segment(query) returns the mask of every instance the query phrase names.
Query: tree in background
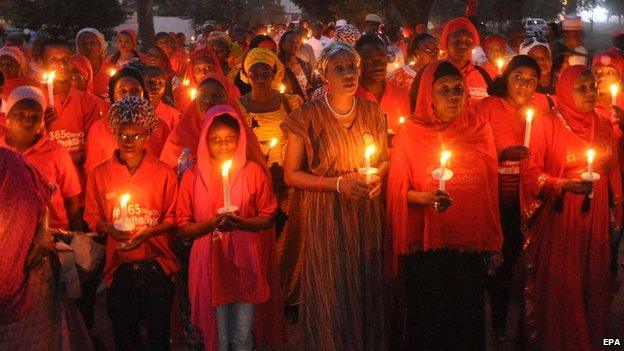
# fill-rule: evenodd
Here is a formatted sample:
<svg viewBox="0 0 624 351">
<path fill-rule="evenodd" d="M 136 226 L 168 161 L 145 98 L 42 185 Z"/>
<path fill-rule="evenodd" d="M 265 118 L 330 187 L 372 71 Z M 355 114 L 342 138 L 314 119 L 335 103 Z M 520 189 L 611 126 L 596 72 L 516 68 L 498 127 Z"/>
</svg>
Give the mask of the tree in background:
<svg viewBox="0 0 624 351">
<path fill-rule="evenodd" d="M 104 0 L 11 0 L 4 3 L 4 7 L 0 8 L 0 13 L 6 20 L 19 26 L 43 31 L 54 37 L 72 39 L 77 31 L 84 27 L 95 27 L 103 30 L 112 28 L 123 22 L 126 17 L 118 1 Z"/>
<path fill-rule="evenodd" d="M 153 0 L 137 0 L 136 5 L 137 18 L 139 37 L 141 45 L 141 48 L 144 52 L 152 44 L 155 33 L 154 32 L 153 16 L 154 14 L 153 8 L 154 4 Z"/>
<path fill-rule="evenodd" d="M 612 16 L 617 16 L 618 18 L 618 24 L 621 25 L 623 24 L 624 10 L 624 1 L 620 0 L 604 0 L 604 6 L 607 8 L 608 12 L 609 18 Z"/>
</svg>

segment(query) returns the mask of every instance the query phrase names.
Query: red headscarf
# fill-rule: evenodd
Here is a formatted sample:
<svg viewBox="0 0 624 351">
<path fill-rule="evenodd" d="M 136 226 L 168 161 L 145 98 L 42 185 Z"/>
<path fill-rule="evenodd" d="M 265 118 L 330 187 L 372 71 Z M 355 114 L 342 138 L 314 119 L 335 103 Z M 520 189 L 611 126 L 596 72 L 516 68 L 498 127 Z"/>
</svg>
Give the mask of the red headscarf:
<svg viewBox="0 0 624 351">
<path fill-rule="evenodd" d="M 78 70 L 82 76 L 84 76 L 86 81 L 87 87 L 87 92 L 93 93 L 93 72 L 91 64 L 89 60 L 84 56 L 79 54 L 75 54 L 70 57 L 70 61 L 74 68 Z"/>
<path fill-rule="evenodd" d="M 592 67 L 595 66 L 600 65 L 612 67 L 617 70 L 621 80 L 624 80 L 624 56 L 619 55 L 615 55 L 611 52 L 608 51 L 597 54 L 593 59 L 592 62 Z"/>
<path fill-rule="evenodd" d="M 448 50 L 447 47 L 448 38 L 450 34 L 460 29 L 466 29 L 472 34 L 475 46 L 479 46 L 479 36 L 478 32 L 476 28 L 467 18 L 463 17 L 458 17 L 451 20 L 444 26 L 443 31 L 441 37 L 441 48 L 444 50 Z"/>
<path fill-rule="evenodd" d="M 220 62 L 214 51 L 208 49 L 208 48 L 205 48 L 194 51 L 191 55 L 190 58 L 190 63 L 187 68 L 187 79 L 189 79 L 191 86 L 196 86 L 200 83 L 195 80 L 193 73 L 193 67 L 197 59 L 201 57 L 208 57 L 214 62 L 215 68 L 214 74 L 219 75 L 223 75 L 223 73 Z"/>
<path fill-rule="evenodd" d="M 498 34 L 492 34 L 494 35 L 490 35 L 485 38 L 481 45 L 483 49 L 486 53 L 489 46 L 490 45 L 495 43 L 499 43 L 504 49 L 506 45 L 506 43 L 505 38 L 502 36 Z"/>
<path fill-rule="evenodd" d="M 572 65 L 563 70 L 558 79 L 555 91 L 557 98 L 557 107 L 561 112 L 562 116 L 575 134 L 584 139 L 589 140 L 593 139 L 594 127 L 594 119 L 595 115 L 594 111 L 588 112 L 581 112 L 574 102 L 572 94 L 572 90 L 575 83 L 584 72 L 589 72 L 589 67 L 582 65 Z"/>
<path fill-rule="evenodd" d="M 449 61 L 437 61 L 427 65 L 420 75 L 415 113 L 396 136 L 388 181 L 387 222 L 391 231 L 386 247 L 392 260 L 388 266 L 395 275 L 397 271 L 398 256 L 416 251 L 444 248 L 473 251 L 499 251 L 502 241 L 498 209 L 497 158 L 491 128 L 486 121 L 465 109 L 452 122 L 442 122 L 435 114 L 432 107 L 434 75 L 441 63 Z M 431 171 L 439 166 L 439 155 L 444 148 L 454 153 L 448 167 L 456 172 L 456 176 L 447 182 L 447 190 L 454 200 L 453 206 L 443 213 L 436 213 L 433 208 L 419 208 L 408 206 L 408 190 L 428 192 L 436 189 L 437 181 L 432 180 Z"/>
<path fill-rule="evenodd" d="M 46 211 L 46 205 L 50 197 L 50 191 L 42 177 L 20 155 L 5 148 L 0 148 L 0 203 L 0 246 L 2 250 L 0 254 L 0 308 L 0 325 L 16 321 L 33 307 L 28 298 L 28 277 L 23 269 L 37 229 L 39 221 Z"/>
</svg>

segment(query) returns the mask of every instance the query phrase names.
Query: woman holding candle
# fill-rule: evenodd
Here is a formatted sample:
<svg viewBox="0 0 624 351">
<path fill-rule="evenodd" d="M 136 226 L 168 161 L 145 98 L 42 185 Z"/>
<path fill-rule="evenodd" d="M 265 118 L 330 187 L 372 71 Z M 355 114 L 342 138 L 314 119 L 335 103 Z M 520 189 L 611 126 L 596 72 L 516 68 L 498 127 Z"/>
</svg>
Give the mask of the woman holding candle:
<svg viewBox="0 0 624 351">
<path fill-rule="evenodd" d="M 500 253 L 502 241 L 498 207 L 498 185 L 496 148 L 491 128 L 486 121 L 466 108 L 466 89 L 460 71 L 448 61 L 436 61 L 427 66 L 416 81 L 417 104 L 412 118 L 405 123 L 403 133 L 397 134 L 392 155 L 387 194 L 387 222 L 391 232 L 386 244 L 388 250 L 388 273 L 394 295 L 393 306 L 394 320 L 400 321 L 401 343 L 397 348 L 430 350 L 455 349 L 485 350 L 485 272 L 494 273 L 502 258 Z M 440 168 L 446 168 L 454 173 L 452 178 L 446 180 L 445 191 L 440 190 L 439 178 Z M 450 156 L 443 151 L 451 151 Z"/>
<path fill-rule="evenodd" d="M 360 59 L 353 47 L 343 43 L 332 43 L 323 50 L 318 61 L 318 70 L 329 89 L 324 98 L 311 101 L 289 115 L 281 126 L 288 139 L 285 161 L 285 177 L 287 184 L 301 191 L 301 231 L 289 233 L 292 246 L 285 246 L 282 261 L 293 264 L 284 280 L 287 290 L 295 285 L 301 273 L 301 305 L 300 310 L 301 350 L 385 350 L 386 340 L 382 267 L 382 221 L 381 180 L 387 172 L 387 125 L 377 103 L 354 97 L 358 80 Z M 376 145 L 370 165 L 378 170 L 371 183 L 367 184 L 363 175 L 358 174 L 358 169 L 364 166 L 365 148 L 371 145 Z"/>
<path fill-rule="evenodd" d="M 141 318 L 145 318 L 148 334 L 147 344 L 150 350 L 169 350 L 170 315 L 174 289 L 173 276 L 178 271 L 178 264 L 170 246 L 175 225 L 175 208 L 177 193 L 177 178 L 170 168 L 145 151 L 147 138 L 158 128 L 159 122 L 149 101 L 133 96 L 128 96 L 116 101 L 111 107 L 107 122 L 117 138 L 117 149 L 110 158 L 93 169 L 87 181 L 84 218 L 90 229 L 102 236 L 107 236 L 106 264 L 104 269 L 105 281 L 107 288 L 108 315 L 111 320 L 117 350 L 140 350 L 139 329 Z M 125 213 L 125 221 L 135 227 L 133 231 L 125 231 L 119 228 Z M 120 200 L 129 194 L 129 202 L 120 205 Z"/>
<path fill-rule="evenodd" d="M 540 68 L 535 60 L 525 55 L 517 55 L 509 63 L 501 77 L 497 78 L 489 89 L 490 97 L 481 100 L 475 107 L 476 114 L 488 121 L 492 127 L 496 149 L 498 156 L 499 206 L 502 230 L 504 238 L 502 250 L 504 261 L 490 282 L 490 293 L 492 312 L 492 325 L 495 337 L 501 339 L 505 334 L 508 308 L 515 264 L 522 249 L 523 236 L 521 232 L 521 222 L 519 198 L 520 161 L 529 157 L 530 143 L 525 145 L 524 140 L 529 141 L 532 121 L 537 110 L 539 115 L 549 111 L 539 111 L 534 105 L 532 100 L 540 75 Z"/>
<path fill-rule="evenodd" d="M 76 52 L 87 57 L 91 64 L 93 73 L 93 89 L 92 93 L 102 98 L 106 99 L 108 95 L 108 82 L 110 78 L 110 72 L 115 66 L 106 61 L 106 58 L 108 45 L 103 34 L 96 29 L 87 27 L 82 29 L 77 33 L 75 41 L 76 43 Z"/>
<path fill-rule="evenodd" d="M 594 349 L 609 332 L 610 296 L 614 274 L 610 269 L 610 230 L 619 230 L 622 219 L 621 201 L 622 197 L 619 165 L 610 122 L 595 112 L 596 96 L 595 83 L 590 70 L 584 66 L 571 66 L 562 71 L 556 87 L 558 109 L 556 114 L 543 116 L 534 121 L 530 147 L 531 154 L 521 174 L 520 195 L 522 220 L 526 227 L 523 254 L 525 305 L 525 330 L 527 347 L 545 349 Z M 583 180 L 582 173 L 587 171 L 587 149 L 595 149 L 595 158 L 593 162 L 594 182 Z"/>
<path fill-rule="evenodd" d="M 197 153 L 197 165 L 185 173 L 181 183 L 177 211 L 180 237 L 194 239 L 189 266 L 189 292 L 191 300 L 191 319 L 201 330 L 206 350 L 228 350 L 231 344 L 232 350 L 252 350 L 255 342 L 257 348 L 275 346 L 285 341 L 284 324 L 275 249 L 273 222 L 277 206 L 276 199 L 272 191 L 270 176 L 256 137 L 232 107 L 221 105 L 210 109 L 205 115 Z M 227 205 L 236 207 L 237 211 L 224 213 L 220 209 Z M 225 170 L 225 162 L 231 166 Z"/>
<path fill-rule="evenodd" d="M 502 76 L 505 64 L 507 64 L 506 59 L 506 51 L 507 45 L 504 37 L 499 34 L 493 34 L 486 37 L 481 44 L 481 46 L 485 53 L 488 61 L 479 66 L 482 68 L 488 73 L 492 82 L 498 76 Z"/>
</svg>

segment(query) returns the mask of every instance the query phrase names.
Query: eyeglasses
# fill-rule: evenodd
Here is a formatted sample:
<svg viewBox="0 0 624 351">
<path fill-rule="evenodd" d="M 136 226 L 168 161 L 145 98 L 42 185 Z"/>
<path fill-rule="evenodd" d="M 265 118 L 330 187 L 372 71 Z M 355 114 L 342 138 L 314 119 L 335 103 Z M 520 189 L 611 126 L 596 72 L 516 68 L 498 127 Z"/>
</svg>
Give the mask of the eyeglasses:
<svg viewBox="0 0 624 351">
<path fill-rule="evenodd" d="M 123 142 L 134 142 L 141 141 L 145 140 L 148 137 L 140 133 L 131 134 L 131 135 L 119 133 L 118 135 L 117 133 L 117 139 Z"/>
<path fill-rule="evenodd" d="M 439 48 L 435 48 L 431 49 L 432 48 L 426 48 L 428 49 L 423 49 L 422 51 L 428 54 L 437 54 L 441 51 L 440 50 Z"/>
</svg>

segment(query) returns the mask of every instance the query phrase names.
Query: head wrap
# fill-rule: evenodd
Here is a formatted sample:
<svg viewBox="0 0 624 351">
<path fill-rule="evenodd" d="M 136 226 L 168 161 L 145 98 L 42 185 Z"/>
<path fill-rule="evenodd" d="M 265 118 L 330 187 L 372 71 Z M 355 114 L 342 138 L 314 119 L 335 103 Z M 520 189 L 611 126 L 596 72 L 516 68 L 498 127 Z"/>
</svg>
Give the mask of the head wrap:
<svg viewBox="0 0 624 351">
<path fill-rule="evenodd" d="M 45 97 L 41 89 L 31 86 L 25 85 L 14 89 L 10 94 L 6 102 L 2 108 L 2 112 L 8 115 L 14 105 L 20 101 L 29 99 L 34 101 L 38 103 L 41 107 L 43 112 L 47 106 Z"/>
<path fill-rule="evenodd" d="M 482 49 L 487 52 L 489 45 L 491 45 L 497 43 L 503 47 L 504 48 L 506 47 L 506 43 L 505 39 L 502 35 L 498 34 L 494 34 L 487 36 L 483 41 L 481 45 Z"/>
<path fill-rule="evenodd" d="M 550 47 L 546 38 L 544 37 L 527 37 L 520 45 L 519 50 L 519 54 L 524 55 L 528 55 L 528 54 L 533 48 L 537 46 L 541 46 L 545 47 L 548 51 L 550 55 L 552 55 Z"/>
<path fill-rule="evenodd" d="M 115 130 L 119 125 L 130 123 L 139 124 L 147 130 L 148 134 L 152 134 L 157 128 L 159 124 L 159 119 L 156 115 L 154 110 L 148 99 L 144 99 L 133 96 L 127 96 L 116 102 L 110 107 L 108 121 L 108 125 L 111 130 Z"/>
<path fill-rule="evenodd" d="M 464 17 L 458 17 L 451 20 L 444 26 L 443 31 L 441 37 L 441 47 L 443 50 L 447 50 L 447 46 L 448 40 L 449 35 L 460 29 L 464 29 L 468 31 L 472 34 L 475 47 L 478 46 L 480 42 L 478 31 L 471 21 Z"/>
<path fill-rule="evenodd" d="M 346 43 L 352 46 L 355 46 L 355 43 L 360 39 L 361 35 L 360 31 L 354 26 L 349 24 L 345 24 L 336 28 L 334 42 L 341 42 Z"/>
<path fill-rule="evenodd" d="M 337 20 L 335 24 L 337 29 L 339 27 L 341 26 L 344 26 L 348 24 L 346 20 L 342 19 L 338 19 L 340 20 Z"/>
<path fill-rule="evenodd" d="M 84 33 L 90 33 L 96 36 L 97 39 L 100 44 L 102 52 L 102 56 L 106 58 L 108 45 L 107 43 L 104 35 L 96 29 L 94 28 L 87 27 L 80 30 L 77 34 L 75 38 L 76 44 L 76 51 L 78 51 L 78 40 L 80 36 Z"/>
<path fill-rule="evenodd" d="M 337 54 L 341 52 L 348 52 L 354 56 L 358 67 L 360 63 L 360 57 L 359 55 L 353 46 L 343 42 L 334 42 L 329 45 L 323 49 L 317 61 L 317 69 L 321 76 L 325 79 L 326 75 L 327 66 L 330 60 Z"/>
<path fill-rule="evenodd" d="M 195 81 L 193 71 L 193 67 L 198 59 L 202 57 L 209 57 L 213 61 L 215 68 L 215 73 L 219 75 L 223 74 L 221 65 L 219 60 L 215 53 L 211 50 L 207 48 L 203 48 L 193 52 L 190 56 L 190 63 L 187 67 L 187 77 L 193 86 L 197 85 L 199 82 Z"/>
<path fill-rule="evenodd" d="M 125 34 L 129 36 L 130 36 L 131 39 L 134 45 L 137 45 L 138 41 L 138 36 L 136 31 L 132 29 L 124 29 L 120 31 L 117 34 L 116 38 L 118 39 L 121 34 Z"/>
<path fill-rule="evenodd" d="M 27 60 L 25 56 L 21 50 L 17 47 L 10 46 L 6 46 L 0 49 L 0 56 L 8 56 L 13 58 L 19 64 L 20 70 L 26 69 L 25 68 L 27 64 Z"/>
<path fill-rule="evenodd" d="M 89 60 L 84 56 L 79 54 L 75 54 L 70 57 L 70 61 L 73 67 L 80 72 L 81 75 L 85 78 L 87 87 L 86 86 L 87 92 L 92 93 L 93 91 L 93 72 L 91 64 Z"/>
<path fill-rule="evenodd" d="M 224 45 L 230 49 L 232 49 L 232 42 L 228 34 L 224 32 L 218 31 L 212 31 L 208 36 L 207 41 L 209 42 L 213 40 L 223 43 Z"/>
<path fill-rule="evenodd" d="M 448 61 L 436 61 L 427 65 L 418 77 L 416 83 L 417 87 L 414 112 L 412 118 L 422 124 L 432 126 L 437 126 L 445 124 L 435 115 L 433 108 L 433 85 L 436 80 L 444 76 L 453 75 L 462 77 L 461 73 L 453 64 Z"/>
<path fill-rule="evenodd" d="M 263 48 L 254 48 L 247 53 L 243 61 L 243 68 L 241 72 L 241 80 L 247 84 L 251 84 L 251 81 L 248 75 L 251 67 L 252 66 L 257 63 L 264 63 L 273 68 L 275 75 L 272 83 L 272 87 L 279 90 L 279 88 L 284 76 L 284 67 L 276 54 L 270 50 Z"/>
<path fill-rule="evenodd" d="M 592 127 L 592 122 L 594 118 L 594 112 L 582 112 L 574 102 L 572 94 L 573 87 L 575 83 L 581 76 L 585 72 L 589 72 L 589 67 L 581 65 L 573 65 L 566 68 L 562 71 L 557 82 L 555 91 L 557 98 L 557 106 L 566 121 L 574 133 L 586 140 L 591 139 Z"/>
<path fill-rule="evenodd" d="M 611 52 L 602 52 L 595 56 L 592 61 L 592 67 L 600 65 L 605 66 L 613 67 L 619 73 L 620 79 L 624 79 L 624 57 L 620 56 L 621 55 L 616 55 Z"/>
<path fill-rule="evenodd" d="M 383 23 L 383 21 L 382 17 L 377 14 L 373 13 L 370 13 L 365 16 L 365 21 L 379 23 Z"/>
</svg>

